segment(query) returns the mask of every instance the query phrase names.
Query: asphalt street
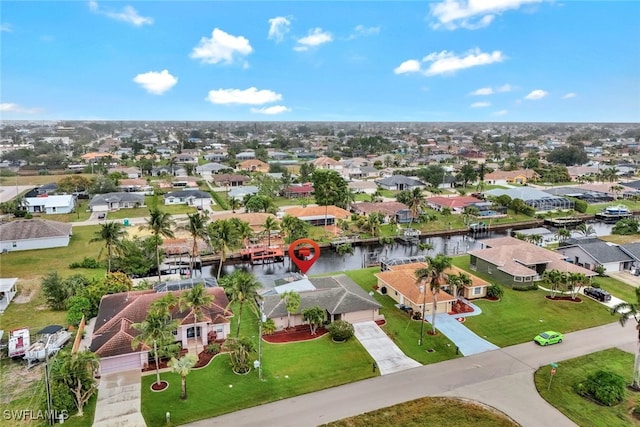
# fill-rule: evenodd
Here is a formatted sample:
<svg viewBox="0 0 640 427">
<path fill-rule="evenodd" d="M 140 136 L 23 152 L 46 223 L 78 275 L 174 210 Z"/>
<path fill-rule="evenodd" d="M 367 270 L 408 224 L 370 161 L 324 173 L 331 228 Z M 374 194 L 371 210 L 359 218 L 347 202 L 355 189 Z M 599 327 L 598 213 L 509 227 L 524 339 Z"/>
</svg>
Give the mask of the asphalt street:
<svg viewBox="0 0 640 427">
<path fill-rule="evenodd" d="M 315 426 L 392 405 L 427 396 L 455 396 L 476 400 L 496 408 L 505 413 L 524 427 L 553 427 L 575 426 L 575 424 L 540 397 L 533 384 L 533 373 L 540 367 L 555 362 L 559 363 L 557 376 L 562 374 L 562 361 L 608 348 L 617 347 L 634 353 L 636 342 L 635 323 L 629 322 L 623 329 L 618 322 L 602 326 L 566 334 L 563 343 L 547 347 L 541 347 L 529 342 L 501 349 L 403 371 L 287 399 L 188 424 L 193 427 L 218 426 L 267 426 L 276 425 L 280 427 Z"/>
</svg>

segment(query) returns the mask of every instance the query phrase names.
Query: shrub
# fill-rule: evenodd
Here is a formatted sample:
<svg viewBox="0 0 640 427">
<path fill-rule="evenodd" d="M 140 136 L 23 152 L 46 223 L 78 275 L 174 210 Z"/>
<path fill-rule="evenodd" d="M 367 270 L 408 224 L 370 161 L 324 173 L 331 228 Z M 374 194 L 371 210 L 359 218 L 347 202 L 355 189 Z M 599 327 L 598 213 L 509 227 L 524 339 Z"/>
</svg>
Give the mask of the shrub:
<svg viewBox="0 0 640 427">
<path fill-rule="evenodd" d="M 583 397 L 587 397 L 593 399 L 602 404 L 608 406 L 613 406 L 623 401 L 625 392 L 626 383 L 624 378 L 619 375 L 601 370 L 591 375 L 584 381 L 579 382 L 574 385 L 574 391 Z"/>
<path fill-rule="evenodd" d="M 88 320 L 88 316 L 92 313 L 91 312 L 92 305 L 88 298 L 80 296 L 74 296 L 69 299 L 67 305 L 68 310 L 67 315 L 67 322 L 71 325 L 78 326 L 83 316 Z"/>
<path fill-rule="evenodd" d="M 352 324 L 343 320 L 338 320 L 329 324 L 327 328 L 332 337 L 333 340 L 338 341 L 346 341 L 354 335 L 354 329 Z"/>
<path fill-rule="evenodd" d="M 574 208 L 577 212 L 582 213 L 586 213 L 588 207 L 588 203 L 586 201 L 578 199 L 572 199 L 574 202 Z"/>
<path fill-rule="evenodd" d="M 596 267 L 595 266 L 594 270 L 599 276 L 604 277 L 606 276 L 606 269 L 602 266 L 600 265 Z"/>
<path fill-rule="evenodd" d="M 206 353 L 216 355 L 214 354 L 218 354 L 220 351 L 220 345 L 217 343 L 211 343 L 207 345 L 206 350 L 205 348 Z"/>
<path fill-rule="evenodd" d="M 491 284 L 487 289 L 487 297 L 494 298 L 500 298 L 503 296 L 504 292 L 503 288 L 500 286 L 495 284 Z"/>
<path fill-rule="evenodd" d="M 512 289 L 516 291 L 525 291 L 538 290 L 538 285 L 536 284 L 530 284 L 532 285 L 518 286 L 513 286 Z"/>
<path fill-rule="evenodd" d="M 73 269 L 82 268 L 92 269 L 96 269 L 101 267 L 99 261 L 98 262 L 95 258 L 89 257 L 84 257 L 82 261 L 80 262 L 74 262 L 69 265 L 69 268 Z"/>
</svg>

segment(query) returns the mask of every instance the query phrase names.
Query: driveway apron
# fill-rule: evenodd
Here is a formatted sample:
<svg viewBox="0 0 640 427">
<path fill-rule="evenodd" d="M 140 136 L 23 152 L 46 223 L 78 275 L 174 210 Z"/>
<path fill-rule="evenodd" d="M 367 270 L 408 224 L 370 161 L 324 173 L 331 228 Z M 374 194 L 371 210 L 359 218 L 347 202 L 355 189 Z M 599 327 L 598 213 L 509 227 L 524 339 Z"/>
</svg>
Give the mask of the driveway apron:
<svg viewBox="0 0 640 427">
<path fill-rule="evenodd" d="M 137 370 L 108 374 L 104 375 L 100 380 L 93 427 L 119 427 L 123 426 L 132 427 L 147 427 L 141 412 L 141 372 Z"/>
<path fill-rule="evenodd" d="M 498 349 L 497 346 L 480 337 L 463 325 L 454 315 L 450 315 L 446 313 L 436 314 L 436 328 L 456 345 L 461 353 L 466 356 L 485 352 Z"/>
<path fill-rule="evenodd" d="M 406 356 L 374 321 L 368 321 L 354 324 L 355 335 L 367 351 L 373 358 L 382 375 L 388 374 L 422 366 L 420 363 Z"/>
</svg>

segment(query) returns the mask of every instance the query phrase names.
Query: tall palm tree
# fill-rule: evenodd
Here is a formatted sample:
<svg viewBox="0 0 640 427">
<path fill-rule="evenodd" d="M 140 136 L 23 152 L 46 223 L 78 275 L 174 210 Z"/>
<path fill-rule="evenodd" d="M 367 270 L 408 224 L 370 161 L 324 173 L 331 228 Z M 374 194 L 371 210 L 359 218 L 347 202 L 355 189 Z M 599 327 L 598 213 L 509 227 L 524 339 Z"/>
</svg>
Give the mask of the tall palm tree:
<svg viewBox="0 0 640 427">
<path fill-rule="evenodd" d="M 611 315 L 620 315 L 619 320 L 620 324 L 624 327 L 627 321 L 631 319 L 635 320 L 637 334 L 638 344 L 636 347 L 636 351 L 634 365 L 634 377 L 632 387 L 636 390 L 640 390 L 640 318 L 638 312 L 640 309 L 640 288 L 636 288 L 635 291 L 636 301 L 632 303 L 622 302 L 611 308 Z"/>
<path fill-rule="evenodd" d="M 586 237 L 597 234 L 593 226 L 587 224 L 587 223 L 583 222 L 576 227 L 576 231 L 580 233 L 585 237 Z"/>
<path fill-rule="evenodd" d="M 382 215 L 377 212 L 370 212 L 366 218 L 365 227 L 368 232 L 374 237 L 378 237 L 380 234 L 380 228 L 382 221 Z"/>
<path fill-rule="evenodd" d="M 99 361 L 95 354 L 88 351 L 81 351 L 76 353 L 62 352 L 58 357 L 60 364 L 60 369 L 59 374 L 62 381 L 69 389 L 74 396 L 74 402 L 78 411 L 77 416 L 83 416 L 83 410 L 84 406 L 97 390 L 97 383 L 95 379 L 95 373 L 99 367 Z"/>
<path fill-rule="evenodd" d="M 424 204 L 423 192 L 422 188 L 416 187 L 411 190 L 407 204 L 409 209 L 411 213 L 411 217 L 410 221 L 409 228 L 412 228 L 413 219 L 417 218 Z"/>
<path fill-rule="evenodd" d="M 287 328 L 291 328 L 290 319 L 292 313 L 296 313 L 300 305 L 300 294 L 292 290 L 290 290 L 281 294 L 281 300 L 284 300 L 285 307 L 288 315 Z"/>
<path fill-rule="evenodd" d="M 240 245 L 241 241 L 238 231 L 231 219 L 226 219 L 222 220 L 217 220 L 207 226 L 206 233 L 208 237 L 210 246 L 214 252 L 220 252 L 220 259 L 218 267 L 217 278 L 219 280 L 223 263 L 225 262 L 227 254 L 233 249 Z"/>
<path fill-rule="evenodd" d="M 236 333 L 237 338 L 239 335 L 243 308 L 245 303 L 249 303 L 250 307 L 257 311 L 256 303 L 263 297 L 258 293 L 262 286 L 253 274 L 239 270 L 235 270 L 229 277 L 229 285 L 224 288 L 229 298 L 229 304 L 238 303 L 239 305 L 237 328 Z"/>
<path fill-rule="evenodd" d="M 149 310 L 144 321 L 132 324 L 131 327 L 140 333 L 132 340 L 131 345 L 134 350 L 141 344 L 153 348 L 153 353 L 156 369 L 156 384 L 160 384 L 159 363 L 158 343 L 166 344 L 173 339 L 173 332 L 178 328 L 178 320 L 171 320 L 169 312 L 159 308 Z"/>
<path fill-rule="evenodd" d="M 267 234 L 268 242 L 268 246 L 270 246 L 271 242 L 271 231 L 279 230 L 280 226 L 277 220 L 272 216 L 268 216 L 262 226 L 264 228 L 264 232 Z"/>
<path fill-rule="evenodd" d="M 432 326 L 432 333 L 436 334 L 435 325 L 438 297 L 441 288 L 446 282 L 445 270 L 451 268 L 452 264 L 452 259 L 442 254 L 438 254 L 435 258 L 427 258 L 427 267 L 416 270 L 415 274 L 418 282 L 423 286 L 428 285 L 433 296 L 432 311 L 432 318 L 431 322 Z"/>
<path fill-rule="evenodd" d="M 156 208 L 152 208 L 150 211 L 150 217 L 146 219 L 146 224 L 140 228 L 150 230 L 154 237 L 155 243 L 156 261 L 157 265 L 158 283 L 162 282 L 161 281 L 160 248 L 161 237 L 173 238 L 174 234 L 172 228 L 175 224 L 169 213 L 163 212 Z"/>
<path fill-rule="evenodd" d="M 543 280 L 549 285 L 550 289 L 550 297 L 553 298 L 555 297 L 556 293 L 561 292 L 561 288 L 566 282 L 567 277 L 565 273 L 555 269 L 553 270 L 549 270 L 544 272 L 543 276 Z"/>
<path fill-rule="evenodd" d="M 197 361 L 196 356 L 191 354 L 187 354 L 179 359 L 177 359 L 174 357 L 171 359 L 168 365 L 172 370 L 172 372 L 179 374 L 181 378 L 181 399 L 186 401 L 187 397 L 186 377 L 191 371 L 191 370 L 195 365 Z"/>
<path fill-rule="evenodd" d="M 100 225 L 100 229 L 95 233 L 95 237 L 88 242 L 104 242 L 106 250 L 107 250 L 108 262 L 107 274 L 111 272 L 111 261 L 114 250 L 121 248 L 123 239 L 126 234 L 122 224 L 117 222 L 106 222 Z"/>
<path fill-rule="evenodd" d="M 206 229 L 206 225 L 208 221 L 208 216 L 199 212 L 188 215 L 188 222 L 186 226 L 187 231 L 189 232 L 193 240 L 193 243 L 190 260 L 190 269 L 191 277 L 194 277 L 194 260 L 198 255 L 198 251 L 197 238 L 203 239 L 203 240 L 207 238 Z"/>
<path fill-rule="evenodd" d="M 253 229 L 247 221 L 243 221 L 236 217 L 232 217 L 230 220 L 232 224 L 235 228 L 239 237 L 241 244 L 245 240 L 249 239 L 255 235 L 255 231 Z"/>
<path fill-rule="evenodd" d="M 179 303 L 181 310 L 188 309 L 193 313 L 194 320 L 193 327 L 196 346 L 195 345 L 196 354 L 198 354 L 198 344 L 197 323 L 202 317 L 202 312 L 204 308 L 210 306 L 214 300 L 214 296 L 206 292 L 206 290 L 200 282 L 189 290 L 182 293 Z"/>
<path fill-rule="evenodd" d="M 569 229 L 565 228 L 562 228 L 557 230 L 556 234 L 560 242 L 563 242 L 571 237 L 571 232 Z"/>
</svg>

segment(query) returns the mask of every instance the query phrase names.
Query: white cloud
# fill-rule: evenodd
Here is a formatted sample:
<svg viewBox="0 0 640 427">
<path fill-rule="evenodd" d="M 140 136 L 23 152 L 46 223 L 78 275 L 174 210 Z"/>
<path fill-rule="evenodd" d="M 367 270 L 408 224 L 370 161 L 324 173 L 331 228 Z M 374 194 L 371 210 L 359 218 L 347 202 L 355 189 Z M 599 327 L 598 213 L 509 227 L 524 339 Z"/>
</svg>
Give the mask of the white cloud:
<svg viewBox="0 0 640 427">
<path fill-rule="evenodd" d="M 191 52 L 190 57 L 194 59 L 199 59 L 204 63 L 216 64 L 220 62 L 232 63 L 235 56 L 245 56 L 251 53 L 253 50 L 247 39 L 241 36 L 233 36 L 217 28 L 212 31 L 211 38 L 202 37 L 198 45 Z M 247 65 L 245 62 L 245 69 Z"/>
<path fill-rule="evenodd" d="M 472 92 L 471 91 L 471 95 L 481 96 L 490 95 L 494 93 L 493 89 L 490 87 L 486 87 L 484 88 L 480 88 Z"/>
<path fill-rule="evenodd" d="M 453 52 L 443 51 L 439 53 L 432 53 L 423 58 L 423 62 L 431 62 L 425 73 L 426 75 L 451 74 L 459 70 L 504 61 L 506 58 L 501 51 L 494 51 L 490 53 L 486 53 L 482 52 L 478 49 L 474 49 L 461 56 L 456 56 Z"/>
<path fill-rule="evenodd" d="M 14 103 L 0 103 L 0 112 L 20 113 L 29 114 L 34 114 L 40 112 L 41 110 L 37 108 L 26 108 Z"/>
<path fill-rule="evenodd" d="M 578 95 L 576 93 L 570 92 L 566 94 L 561 98 L 564 99 L 569 99 L 574 98 Z"/>
<path fill-rule="evenodd" d="M 496 89 L 497 92 L 503 92 L 501 93 L 508 92 L 509 92 L 513 90 L 513 87 L 509 84 L 505 84 L 497 88 Z"/>
<path fill-rule="evenodd" d="M 207 100 L 214 104 L 239 104 L 260 105 L 282 100 L 282 95 L 269 90 L 259 90 L 255 87 L 251 87 L 245 90 L 235 89 L 221 89 L 209 91 L 208 95 L 206 99 Z"/>
<path fill-rule="evenodd" d="M 492 23 L 496 16 L 501 14 L 506 11 L 519 9 L 523 5 L 539 3 L 545 0 L 446 0 L 430 5 L 430 16 L 436 21 L 432 23 L 432 28 L 442 28 L 453 30 L 459 28 L 463 28 L 472 30 L 486 27 Z"/>
<path fill-rule="evenodd" d="M 500 110 L 493 113 L 493 115 L 498 116 L 502 116 L 508 114 L 508 110 L 504 109 L 502 110 Z"/>
<path fill-rule="evenodd" d="M 420 72 L 420 68 L 421 66 L 419 61 L 415 60 L 411 59 L 413 60 L 408 60 L 403 62 L 399 66 L 394 69 L 394 73 L 396 74 L 400 74 L 416 72 Z"/>
<path fill-rule="evenodd" d="M 289 32 L 291 21 L 285 17 L 276 17 L 268 20 L 270 26 L 268 35 L 268 39 L 275 40 L 277 44 L 282 41 L 285 34 Z"/>
<path fill-rule="evenodd" d="M 320 28 L 316 28 L 312 30 L 309 30 L 308 35 L 297 40 L 298 45 L 294 47 L 294 50 L 299 51 L 306 51 L 313 47 L 319 46 L 326 43 L 333 41 L 333 37 L 331 33 L 324 31 Z"/>
<path fill-rule="evenodd" d="M 527 96 L 526 94 L 525 99 L 530 100 L 538 100 L 543 98 L 547 96 L 548 92 L 545 91 L 540 89 L 538 89 L 531 91 Z"/>
<path fill-rule="evenodd" d="M 134 77 L 133 81 L 138 84 L 150 93 L 157 95 L 161 95 L 165 92 L 173 87 L 178 81 L 178 79 L 172 75 L 166 69 L 160 72 L 151 71 L 146 73 L 139 74 Z"/>
<path fill-rule="evenodd" d="M 374 27 L 366 27 L 362 25 L 357 25 L 347 39 L 350 40 L 360 37 L 364 37 L 374 35 L 380 34 L 380 26 Z"/>
<path fill-rule="evenodd" d="M 89 8 L 95 13 L 103 15 L 112 19 L 128 23 L 138 27 L 145 25 L 150 25 L 154 22 L 153 18 L 139 15 L 136 9 L 128 5 L 123 7 L 122 11 L 118 12 L 102 8 L 99 5 L 96 1 L 92 0 L 89 3 Z"/>
<path fill-rule="evenodd" d="M 482 108 L 491 106 L 491 103 L 489 102 L 475 102 L 470 105 L 471 108 Z"/>
<path fill-rule="evenodd" d="M 11 24 L 7 23 L 4 23 L 0 24 L 0 32 L 11 32 L 13 31 L 13 27 Z"/>
<path fill-rule="evenodd" d="M 284 106 L 278 105 L 269 107 L 261 108 L 252 108 L 249 110 L 253 113 L 258 114 L 271 115 L 275 115 L 291 111 L 292 110 Z"/>
</svg>

